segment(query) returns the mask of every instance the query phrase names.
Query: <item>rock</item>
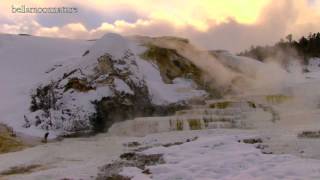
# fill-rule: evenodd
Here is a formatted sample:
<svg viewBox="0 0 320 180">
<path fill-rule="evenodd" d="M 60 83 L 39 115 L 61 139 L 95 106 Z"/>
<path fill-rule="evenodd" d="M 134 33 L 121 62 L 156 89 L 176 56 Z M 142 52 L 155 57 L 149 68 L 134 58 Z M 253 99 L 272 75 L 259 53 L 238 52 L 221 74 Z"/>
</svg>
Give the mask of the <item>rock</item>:
<svg viewBox="0 0 320 180">
<path fill-rule="evenodd" d="M 113 175 L 105 178 L 105 180 L 131 180 L 131 178 L 126 176 L 124 176 L 117 174 L 119 175 Z"/>
<path fill-rule="evenodd" d="M 269 147 L 268 145 L 260 144 L 259 143 L 256 147 L 257 149 L 261 149 L 262 150 Z"/>
<path fill-rule="evenodd" d="M 273 152 L 269 150 L 262 150 L 261 152 L 264 154 L 273 154 Z"/>
<path fill-rule="evenodd" d="M 7 170 L 0 172 L 0 175 L 12 175 L 25 174 L 33 172 L 42 167 L 42 165 L 36 164 L 31 164 L 33 165 L 28 165 L 14 166 L 10 168 Z"/>
<path fill-rule="evenodd" d="M 247 139 L 243 139 L 242 142 L 247 144 L 251 144 L 262 143 L 263 142 L 261 138 L 251 138 Z"/>
<path fill-rule="evenodd" d="M 301 138 L 320 138 L 320 131 L 303 131 L 303 132 L 298 134 L 298 137 Z"/>
<path fill-rule="evenodd" d="M 165 162 L 162 154 L 153 154 L 147 155 L 139 153 L 131 152 L 127 153 L 125 153 L 121 155 L 120 154 L 120 158 L 128 161 L 134 164 L 134 166 L 139 168 L 141 169 L 145 169 L 145 166 L 150 166 L 158 164 L 162 164 Z"/>
<path fill-rule="evenodd" d="M 136 147 L 141 145 L 139 142 L 135 141 L 131 142 L 129 142 L 125 144 L 124 145 L 128 147 Z"/>
<path fill-rule="evenodd" d="M 165 163 L 164 159 L 162 154 L 152 154 L 148 155 L 132 152 L 127 152 L 129 153 L 125 153 L 120 156 L 121 160 L 113 161 L 115 162 L 106 165 L 99 168 L 99 172 L 97 178 L 97 180 L 104 180 L 110 177 L 118 177 L 119 173 L 122 171 L 124 167 L 136 167 L 140 169 L 141 169 L 142 173 L 149 174 L 151 174 L 150 170 L 144 168 L 147 166 L 151 166 Z"/>
<path fill-rule="evenodd" d="M 148 175 L 152 174 L 150 170 L 151 169 L 146 169 L 141 172 Z"/>
<path fill-rule="evenodd" d="M 125 153 L 120 155 L 120 158 L 123 159 L 128 160 L 132 160 L 136 157 L 136 153 L 132 152 L 128 152 L 130 153 Z"/>
<path fill-rule="evenodd" d="M 168 143 L 161 146 L 165 147 L 169 147 L 183 144 L 185 142 L 176 142 L 174 143 Z"/>
</svg>

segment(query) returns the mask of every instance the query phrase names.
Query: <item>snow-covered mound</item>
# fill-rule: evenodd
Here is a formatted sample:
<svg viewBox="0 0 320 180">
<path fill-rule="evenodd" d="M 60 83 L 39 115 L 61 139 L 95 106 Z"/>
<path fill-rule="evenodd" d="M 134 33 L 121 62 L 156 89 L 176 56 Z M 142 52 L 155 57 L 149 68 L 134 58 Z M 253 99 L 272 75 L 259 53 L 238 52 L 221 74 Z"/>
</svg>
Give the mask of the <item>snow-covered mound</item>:
<svg viewBox="0 0 320 180">
<path fill-rule="evenodd" d="M 187 78 L 187 75 L 193 76 L 191 72 L 187 69 L 182 70 L 178 66 L 169 76 L 169 83 L 161 74 L 161 68 L 159 62 L 162 60 L 171 61 L 171 57 L 154 61 L 143 55 L 149 48 L 144 45 L 139 45 L 139 41 L 131 40 L 116 34 L 107 34 L 95 42 L 74 65 L 64 66 L 50 73 L 51 77 L 35 89 L 31 96 L 31 105 L 30 109 L 32 113 L 26 115 L 24 127 L 39 127 L 45 130 L 54 130 L 60 134 L 70 133 L 99 131 L 103 131 L 107 128 L 114 122 L 133 118 L 139 116 L 165 115 L 169 113 L 173 113 L 175 109 L 185 105 L 187 101 L 204 97 L 208 94 L 203 90 L 198 89 L 199 85 L 191 78 Z M 175 61 L 179 62 L 185 68 L 192 66 L 196 69 L 194 65 L 185 58 L 179 57 L 176 53 Z M 171 62 L 164 62 L 171 65 Z"/>
<path fill-rule="evenodd" d="M 65 66 L 71 62 L 77 61 L 83 52 L 92 42 L 79 40 L 59 39 L 28 36 L 23 36 L 0 34 L 0 88 L 1 96 L 0 107 L 0 122 L 1 122 L 13 127 L 17 131 L 22 131 L 29 134 L 38 135 L 42 136 L 42 132 L 38 132 L 33 129 L 28 129 L 22 128 L 23 120 L 23 115 L 29 112 L 30 102 L 30 92 L 36 85 L 40 81 L 47 78 L 49 72 L 55 69 L 59 69 L 62 65 Z"/>
</svg>

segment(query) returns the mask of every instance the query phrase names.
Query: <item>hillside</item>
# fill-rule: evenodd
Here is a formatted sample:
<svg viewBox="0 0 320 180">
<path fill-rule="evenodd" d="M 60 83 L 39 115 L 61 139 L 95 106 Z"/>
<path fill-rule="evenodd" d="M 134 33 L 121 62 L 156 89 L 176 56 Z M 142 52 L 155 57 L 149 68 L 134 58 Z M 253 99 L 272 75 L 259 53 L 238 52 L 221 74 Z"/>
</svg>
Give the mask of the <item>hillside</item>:
<svg viewBox="0 0 320 180">
<path fill-rule="evenodd" d="M 107 34 L 97 41 L 83 41 L 25 36 L 1 35 L 1 39 L 2 69 L 2 81 L 7 85 L 0 87 L 5 99 L 1 108 L 1 121 L 15 128 L 15 130 L 34 135 L 41 136 L 47 130 L 51 130 L 50 136 L 77 134 L 83 134 L 106 131 L 115 122 L 145 116 L 158 116 L 169 115 L 180 109 L 190 108 L 193 104 L 203 104 L 206 98 L 220 98 L 224 96 L 248 93 L 257 93 L 279 90 L 285 86 L 282 82 L 293 83 L 297 80 L 275 64 L 262 63 L 252 59 L 233 55 L 227 52 L 207 52 L 197 48 L 187 40 L 173 37 L 165 37 L 153 38 L 141 36 L 125 37 L 115 34 Z M 276 73 L 279 77 L 275 80 L 264 75 L 268 73 Z M 15 109 L 17 113 L 11 114 L 9 109 Z M 8 77 L 14 77 L 14 80 L 8 81 Z"/>
<path fill-rule="evenodd" d="M 318 179 L 320 175 L 318 169 L 320 156 L 317 150 L 320 146 L 318 139 L 320 126 L 319 100 L 320 62 L 319 58 L 313 57 L 306 66 L 294 64 L 285 68 L 276 62 L 262 62 L 248 57 L 238 56 L 225 51 L 206 51 L 195 46 L 188 40 L 175 37 L 155 37 L 137 36 L 127 37 L 116 34 L 106 34 L 102 38 L 92 41 L 45 38 L 28 36 L 0 35 L 0 82 L 6 86 L 1 86 L 0 122 L 9 125 L 8 134 L 17 132 L 26 139 L 29 135 L 41 137 L 49 131 L 49 143 L 26 148 L 20 151 L 0 155 L 0 178 L 15 179 L 101 179 L 120 177 L 130 179 L 221 179 L 254 179 L 258 176 L 267 179 L 295 178 L 300 179 Z M 307 67 L 310 71 L 302 74 L 302 69 Z"/>
<path fill-rule="evenodd" d="M 29 112 L 30 102 L 30 95 L 31 91 L 35 86 L 48 77 L 49 73 L 56 68 L 63 65 L 67 66 L 70 62 L 77 61 L 81 54 L 91 43 L 86 41 L 62 39 L 47 38 L 28 36 L 23 36 L 0 34 L 0 52 L 1 62 L 0 79 L 1 85 L 0 90 L 1 94 L 0 111 L 0 121 L 14 127 L 16 131 L 28 132 L 28 129 L 23 128 L 23 115 Z M 34 130 L 30 130 L 30 134 L 42 136 L 43 132 Z"/>
<path fill-rule="evenodd" d="M 290 82 L 288 73 L 276 65 L 261 63 L 251 59 L 236 56 L 229 53 L 209 54 L 211 53 L 198 49 L 186 40 L 172 37 L 165 37 L 153 38 L 140 36 L 134 37 L 125 37 L 115 34 L 107 34 L 100 39 L 96 41 L 77 58 L 70 60 L 68 64 L 54 65 L 47 77 L 42 79 L 39 85 L 33 87 L 30 97 L 29 113 L 24 114 L 23 127 L 30 129 L 34 128 L 52 131 L 59 135 L 77 135 L 107 131 L 114 122 L 147 116 L 164 116 L 172 114 L 177 110 L 189 108 L 195 104 L 203 103 L 206 98 L 220 98 L 224 96 L 245 93 L 252 91 L 271 91 L 275 88 L 282 89 L 284 81 Z M 277 79 L 271 79 L 265 76 L 266 73 L 275 73 L 280 77 Z M 297 80 L 291 78 L 291 81 Z"/>
</svg>

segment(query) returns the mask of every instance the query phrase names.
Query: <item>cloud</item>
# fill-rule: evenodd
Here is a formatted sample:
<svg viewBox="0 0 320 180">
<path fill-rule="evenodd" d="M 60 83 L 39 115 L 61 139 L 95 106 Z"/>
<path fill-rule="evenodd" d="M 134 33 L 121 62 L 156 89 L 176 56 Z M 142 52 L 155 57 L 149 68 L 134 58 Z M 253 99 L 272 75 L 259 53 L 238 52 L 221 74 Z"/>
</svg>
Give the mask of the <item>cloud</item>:
<svg viewBox="0 0 320 180">
<path fill-rule="evenodd" d="M 86 27 L 83 24 L 79 23 L 73 23 L 60 27 L 53 27 L 49 28 L 43 27 L 39 28 L 38 30 L 34 32 L 35 35 L 42 36 L 51 36 L 67 38 L 72 38 L 76 39 L 81 37 L 85 37 L 88 35 L 88 31 Z"/>
<path fill-rule="evenodd" d="M 11 5 L 8 3 L 4 6 L 0 6 L 0 32 L 9 33 L 28 33 L 40 36 L 49 36 L 73 38 L 84 38 L 86 39 L 97 38 L 108 32 L 113 32 L 120 33 L 124 35 L 134 35 L 136 34 L 154 36 L 169 35 L 186 37 L 190 39 L 201 47 L 209 49 L 226 49 L 235 52 L 245 49 L 253 45 L 262 45 L 274 43 L 291 32 L 296 37 L 320 30 L 320 0 L 313 0 L 311 4 L 309 0 L 282 0 L 284 1 L 273 0 L 211 1 L 213 0 L 193 1 L 182 1 L 178 0 L 162 1 L 152 1 L 144 0 L 130 1 L 126 0 L 112 1 L 94 0 L 89 2 L 85 1 L 67 0 L 62 2 L 58 0 L 46 1 L 42 1 L 24 0 L 24 1 L 12 1 Z M 40 6 L 73 6 L 79 8 L 79 13 L 74 15 L 28 15 L 16 14 L 12 15 L 8 10 L 13 3 L 21 4 L 23 2 L 29 5 Z M 3 0 L 0 5 L 4 4 Z"/>
</svg>

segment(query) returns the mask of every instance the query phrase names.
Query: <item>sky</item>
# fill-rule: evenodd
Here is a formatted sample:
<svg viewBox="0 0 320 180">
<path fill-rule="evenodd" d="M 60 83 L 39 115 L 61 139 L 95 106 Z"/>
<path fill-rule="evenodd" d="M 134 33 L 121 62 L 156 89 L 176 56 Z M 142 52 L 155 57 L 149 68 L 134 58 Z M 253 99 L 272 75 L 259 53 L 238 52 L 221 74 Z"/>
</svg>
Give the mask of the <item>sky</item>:
<svg viewBox="0 0 320 180">
<path fill-rule="evenodd" d="M 128 35 L 169 36 L 177 36 L 187 38 L 200 47 L 207 49 L 224 49 L 233 52 L 238 52 L 248 48 L 252 45 L 263 45 L 272 44 L 289 34 L 293 34 L 293 38 L 299 38 L 303 35 L 307 35 L 311 32 L 316 32 L 320 31 L 320 0 L 207 0 L 80 0 L 0 0 L 0 32 L 13 34 L 24 33 L 40 36 L 59 37 L 77 39 L 93 39 L 101 37 L 104 33 L 113 32 Z M 16 13 L 12 13 L 12 7 L 23 7 L 47 8 L 45 7 L 74 7 L 78 9 L 77 13 L 63 14 L 46 14 L 40 13 L 36 14 Z"/>
</svg>

